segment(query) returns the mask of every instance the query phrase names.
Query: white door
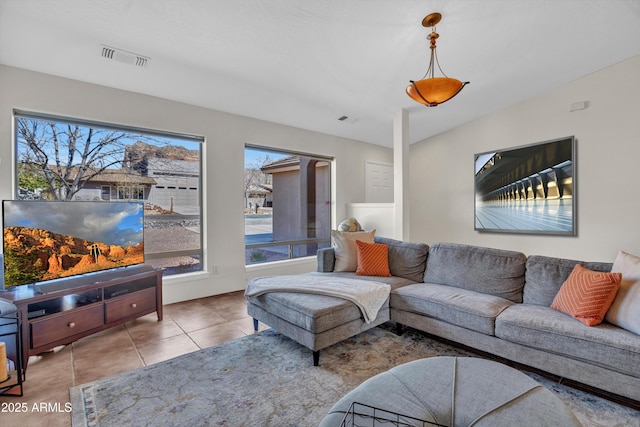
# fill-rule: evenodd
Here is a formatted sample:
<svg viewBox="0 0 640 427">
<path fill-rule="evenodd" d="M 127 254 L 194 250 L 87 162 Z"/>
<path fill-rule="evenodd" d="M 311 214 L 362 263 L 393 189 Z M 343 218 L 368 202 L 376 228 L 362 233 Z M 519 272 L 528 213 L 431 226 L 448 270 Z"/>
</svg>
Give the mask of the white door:
<svg viewBox="0 0 640 427">
<path fill-rule="evenodd" d="M 365 163 L 365 203 L 391 203 L 394 201 L 393 188 L 393 165 L 391 164 L 367 161 Z"/>
</svg>

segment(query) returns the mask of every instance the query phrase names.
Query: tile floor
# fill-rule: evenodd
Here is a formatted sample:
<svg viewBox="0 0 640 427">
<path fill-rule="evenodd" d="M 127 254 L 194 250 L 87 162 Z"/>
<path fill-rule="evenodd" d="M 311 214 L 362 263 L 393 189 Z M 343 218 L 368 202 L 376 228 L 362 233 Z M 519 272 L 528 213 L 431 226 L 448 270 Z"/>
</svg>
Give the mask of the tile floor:
<svg viewBox="0 0 640 427">
<path fill-rule="evenodd" d="M 65 405 L 70 405 L 69 388 L 78 385 L 152 364 L 194 351 L 239 338 L 253 333 L 253 320 L 247 314 L 243 290 L 231 293 L 163 306 L 163 321 L 159 322 L 155 313 L 80 340 L 69 345 L 58 347 L 48 352 L 30 358 L 27 373 L 23 397 L 0 396 L 0 425 L 18 425 L 22 427 L 39 426 L 71 426 L 71 416 L 65 409 Z"/>
</svg>

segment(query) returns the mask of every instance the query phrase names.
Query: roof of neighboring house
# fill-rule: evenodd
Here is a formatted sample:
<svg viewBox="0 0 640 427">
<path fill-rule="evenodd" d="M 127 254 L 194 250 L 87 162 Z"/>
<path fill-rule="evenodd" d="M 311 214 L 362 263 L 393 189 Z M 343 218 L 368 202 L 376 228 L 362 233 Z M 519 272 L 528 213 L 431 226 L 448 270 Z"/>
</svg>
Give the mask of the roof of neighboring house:
<svg viewBox="0 0 640 427">
<path fill-rule="evenodd" d="M 102 181 L 114 183 L 130 183 L 141 184 L 154 185 L 157 183 L 155 179 L 150 177 L 145 176 L 126 171 L 118 170 L 108 170 L 110 171 L 105 171 L 99 174 L 91 180 L 93 182 Z"/>
<path fill-rule="evenodd" d="M 154 185 L 157 183 L 155 179 L 142 175 L 134 171 L 130 171 L 117 169 L 108 169 L 99 173 L 88 181 L 93 183 L 102 182 L 113 184 L 135 184 Z M 78 169 L 77 167 L 76 167 L 71 168 L 69 179 L 75 179 Z M 96 172 L 96 169 L 89 169 L 87 173 L 92 174 Z M 62 167 L 59 173 L 64 174 L 66 168 Z M 55 171 L 58 169 L 54 166 L 50 168 Z"/>
<path fill-rule="evenodd" d="M 248 194 L 268 194 L 272 193 L 272 185 L 268 184 L 259 184 L 255 185 L 251 185 L 246 192 Z"/>
<path fill-rule="evenodd" d="M 272 173 L 275 171 L 291 170 L 295 170 L 299 168 L 300 158 L 299 156 L 290 156 L 283 158 L 264 165 L 260 168 L 263 173 Z"/>
<path fill-rule="evenodd" d="M 200 162 L 196 160 L 183 160 L 151 157 L 147 159 L 147 169 L 154 172 L 162 171 L 163 172 L 167 171 L 172 172 L 180 172 L 199 173 L 200 169 Z"/>
<path fill-rule="evenodd" d="M 272 162 L 264 165 L 261 167 L 261 171 L 268 174 L 288 171 L 299 170 L 300 166 L 300 156 L 290 156 Z M 323 160 L 318 160 L 318 164 L 315 166 L 325 166 L 327 161 Z"/>
</svg>

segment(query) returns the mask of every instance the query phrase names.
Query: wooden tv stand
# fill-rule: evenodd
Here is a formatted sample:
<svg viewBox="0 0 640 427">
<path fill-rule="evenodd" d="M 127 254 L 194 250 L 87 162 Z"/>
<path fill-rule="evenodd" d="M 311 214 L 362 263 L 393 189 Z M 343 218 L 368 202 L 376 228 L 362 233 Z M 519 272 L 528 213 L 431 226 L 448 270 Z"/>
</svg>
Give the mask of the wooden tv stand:
<svg viewBox="0 0 640 427">
<path fill-rule="evenodd" d="M 21 320 L 23 365 L 26 370 L 29 356 L 39 354 L 56 346 L 68 344 L 86 336 L 99 332 L 151 313 L 157 312 L 158 321 L 162 321 L 162 271 L 146 265 L 140 265 L 96 273 L 86 276 L 73 277 L 52 286 L 26 285 L 18 286 L 6 292 L 0 293 L 0 297 L 12 301 L 16 306 Z"/>
</svg>

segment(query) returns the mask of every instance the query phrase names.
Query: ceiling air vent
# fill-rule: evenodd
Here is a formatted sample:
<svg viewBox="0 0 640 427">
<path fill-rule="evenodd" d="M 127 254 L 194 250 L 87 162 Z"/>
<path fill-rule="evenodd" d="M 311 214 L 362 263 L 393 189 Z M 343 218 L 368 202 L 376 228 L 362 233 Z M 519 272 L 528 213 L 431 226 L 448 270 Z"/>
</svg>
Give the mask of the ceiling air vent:
<svg viewBox="0 0 640 427">
<path fill-rule="evenodd" d="M 352 124 L 357 122 L 358 120 L 358 119 L 344 115 L 340 117 L 339 116 L 338 120 L 343 122 Z"/>
<path fill-rule="evenodd" d="M 104 45 L 101 45 L 101 56 L 106 59 L 113 60 L 130 65 L 132 65 L 143 68 L 147 68 L 151 59 L 148 57 L 123 50 Z"/>
</svg>

